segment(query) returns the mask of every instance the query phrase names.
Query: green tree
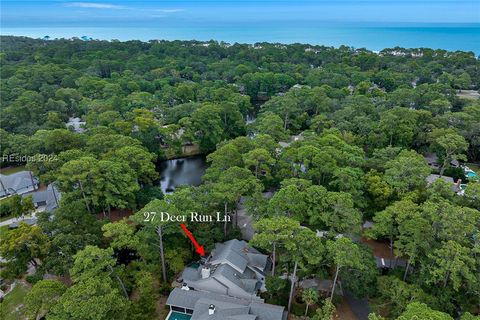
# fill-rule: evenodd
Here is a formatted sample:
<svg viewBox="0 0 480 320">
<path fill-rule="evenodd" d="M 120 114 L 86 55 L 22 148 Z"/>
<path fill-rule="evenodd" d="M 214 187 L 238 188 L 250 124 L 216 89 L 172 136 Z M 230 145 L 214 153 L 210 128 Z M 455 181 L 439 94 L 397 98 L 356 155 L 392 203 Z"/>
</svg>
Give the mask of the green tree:
<svg viewBox="0 0 480 320">
<path fill-rule="evenodd" d="M 0 255 L 8 261 L 7 268 L 11 270 L 13 268 L 17 270 L 17 275 L 22 274 L 27 268 L 27 264 L 30 263 L 37 268 L 39 264 L 36 259 L 43 260 L 47 253 L 50 244 L 48 236 L 43 233 L 41 228 L 37 226 L 29 226 L 25 223 L 21 222 L 18 228 L 2 233 L 2 237 L 0 239 Z"/>
<path fill-rule="evenodd" d="M 99 160 L 91 169 L 90 176 L 94 177 L 91 186 L 91 201 L 93 204 L 102 208 L 103 212 L 106 210 L 110 213 L 111 208 L 124 208 L 133 206 L 133 204 L 135 197 L 135 192 L 139 190 L 139 186 L 137 181 L 135 172 L 124 163 L 115 162 L 104 160 Z"/>
<path fill-rule="evenodd" d="M 316 116 L 310 121 L 310 129 L 319 134 L 321 134 L 324 130 L 325 129 L 330 128 L 334 125 L 333 121 L 328 119 L 325 115 L 321 114 Z"/>
<path fill-rule="evenodd" d="M 368 210 L 375 211 L 379 211 L 384 209 L 388 204 L 393 193 L 393 189 L 388 183 L 383 180 L 381 175 L 375 170 L 371 170 L 364 176 L 365 190 L 365 195 L 367 199 L 368 206 Z"/>
<path fill-rule="evenodd" d="M 250 241 L 250 244 L 255 247 L 261 248 L 267 250 L 271 249 L 272 255 L 272 278 L 275 274 L 275 270 L 277 257 L 277 248 L 284 248 L 284 243 L 301 225 L 296 221 L 286 217 L 276 217 L 274 218 L 268 218 L 262 219 L 255 223 L 254 227 L 257 232 Z"/>
<path fill-rule="evenodd" d="M 246 167 L 253 171 L 256 178 L 259 178 L 259 174 L 268 179 L 271 177 L 271 167 L 275 164 L 275 160 L 268 151 L 262 148 L 256 148 L 243 155 L 243 160 Z"/>
<path fill-rule="evenodd" d="M 221 119 L 217 109 L 214 105 L 207 104 L 197 109 L 192 113 L 190 122 L 187 126 L 188 129 L 199 143 L 201 150 L 207 152 L 215 149 L 216 145 L 225 138 L 222 119 Z"/>
<path fill-rule="evenodd" d="M 25 214 L 29 214 L 35 210 L 35 207 L 33 203 L 33 199 L 31 195 L 27 196 L 22 199 L 22 213 Z"/>
<path fill-rule="evenodd" d="M 324 200 L 324 205 L 326 209 L 321 213 L 325 224 L 332 232 L 339 233 L 358 234 L 360 230 L 361 220 L 362 220 L 361 213 L 354 207 L 354 203 L 351 195 L 344 192 L 328 192 L 326 197 Z"/>
<path fill-rule="evenodd" d="M 288 241 L 284 243 L 285 248 L 291 252 L 291 259 L 294 263 L 294 269 L 291 275 L 291 283 L 288 307 L 288 311 L 290 311 L 294 293 L 295 291 L 295 284 L 297 280 L 297 267 L 304 268 L 308 266 L 318 265 L 324 258 L 325 254 L 325 249 L 323 244 L 315 232 L 307 228 L 301 228 L 292 235 Z"/>
<path fill-rule="evenodd" d="M 423 203 L 422 205 L 423 217 L 429 220 L 430 228 L 430 233 L 432 233 L 436 240 L 441 240 L 445 241 L 452 240 L 464 246 L 470 247 L 474 238 L 474 234 L 478 231 L 478 221 L 480 221 L 480 212 L 474 209 L 455 205 L 445 200 L 440 200 L 434 199 Z"/>
<path fill-rule="evenodd" d="M 91 135 L 88 139 L 87 143 L 86 150 L 96 155 L 100 155 L 108 153 L 109 151 L 113 151 L 127 146 L 136 146 L 140 147 L 141 143 L 140 141 L 131 137 L 118 134 L 112 134 L 112 130 L 108 130 L 108 132 L 101 132 Z"/>
<path fill-rule="evenodd" d="M 438 299 L 425 293 L 418 284 L 409 284 L 394 276 L 379 276 L 378 281 L 377 290 L 380 303 L 388 306 L 390 318 L 394 318 L 401 314 L 406 308 L 408 304 L 414 301 L 431 304 L 435 304 Z"/>
<path fill-rule="evenodd" d="M 462 246 L 454 241 L 450 240 L 449 241 L 443 242 L 440 247 L 432 251 L 428 256 L 429 260 L 431 263 L 428 268 L 425 264 L 424 270 L 429 277 L 426 283 L 439 284 L 445 289 L 450 284 L 455 291 L 461 290 L 459 289 L 466 285 L 472 285 L 478 281 L 475 276 L 476 272 L 476 266 L 475 259 L 471 256 L 472 252 L 467 248 Z"/>
<path fill-rule="evenodd" d="M 335 319 L 334 316 L 336 309 L 334 305 L 331 301 L 332 300 L 328 298 L 326 299 L 325 299 L 322 306 L 316 310 L 316 314 L 310 319 L 314 320 L 331 320 Z"/>
<path fill-rule="evenodd" d="M 2 201 L 3 202 L 7 202 L 8 200 L 9 213 L 10 211 L 11 215 L 17 218 L 21 217 L 24 211 L 23 212 L 22 197 L 19 195 L 15 194 L 10 197 Z"/>
<path fill-rule="evenodd" d="M 258 181 L 251 173 L 248 169 L 236 167 L 232 167 L 221 173 L 217 181 L 213 184 L 212 188 L 216 198 L 220 198 L 224 205 L 224 213 L 226 218 L 228 215 L 228 204 L 233 203 L 235 208 L 236 208 L 241 197 L 254 194 L 260 192 L 262 188 Z M 227 236 L 227 219 L 225 219 L 224 228 L 224 235 Z"/>
<path fill-rule="evenodd" d="M 270 111 L 278 115 L 282 119 L 283 123 L 283 131 L 297 126 L 294 122 L 295 119 L 291 116 L 298 116 L 301 112 L 297 102 L 297 99 L 288 94 L 280 97 L 274 97 L 263 105 L 262 108 L 267 111 Z M 266 131 L 262 133 L 267 133 Z"/>
<path fill-rule="evenodd" d="M 445 313 L 432 309 L 423 303 L 417 302 L 413 302 L 408 305 L 406 309 L 396 320 L 415 320 L 419 319 L 432 320 L 454 320 L 451 316 Z"/>
<path fill-rule="evenodd" d="M 417 124 L 417 119 L 415 111 L 405 108 L 396 107 L 383 112 L 380 115 L 380 128 L 387 137 L 389 146 L 398 146 L 409 147 L 412 143 L 416 132 Z"/>
<path fill-rule="evenodd" d="M 460 319 L 463 320 L 478 320 L 479 318 L 479 316 L 475 316 L 468 312 L 467 312 L 463 314 Z"/>
<path fill-rule="evenodd" d="M 148 152 L 144 149 L 136 146 L 126 146 L 121 148 L 110 151 L 105 157 L 105 159 L 115 162 L 119 162 L 126 163 L 133 171 L 136 175 L 139 182 L 147 184 L 152 184 L 158 177 L 158 173 L 156 172 L 154 163 L 156 159 L 155 155 Z"/>
<path fill-rule="evenodd" d="M 469 74 L 465 72 L 463 72 L 463 73 L 453 79 L 454 87 L 458 89 L 460 92 L 462 89 L 466 89 L 468 90 L 470 88 L 472 80 Z"/>
<path fill-rule="evenodd" d="M 446 99 L 438 99 L 431 101 L 427 107 L 425 108 L 428 110 L 434 115 L 443 114 L 446 112 L 450 111 L 452 107 L 452 104 Z"/>
<path fill-rule="evenodd" d="M 167 283 L 167 271 L 165 258 L 164 241 L 164 235 L 177 232 L 178 225 L 168 221 L 162 221 L 160 216 L 162 212 L 168 213 L 174 215 L 179 215 L 180 213 L 178 209 L 174 205 L 169 203 L 164 200 L 160 200 L 156 199 L 147 204 L 144 208 L 133 215 L 130 219 L 138 224 L 143 226 L 143 229 L 148 233 L 156 236 L 158 240 L 158 244 L 152 244 L 155 251 L 159 252 L 162 268 L 162 274 L 164 282 Z"/>
<path fill-rule="evenodd" d="M 409 271 L 409 267 L 414 263 L 431 248 L 434 241 L 431 225 L 430 221 L 429 221 L 415 204 L 408 200 L 400 202 L 406 206 L 404 207 L 396 207 L 398 210 L 396 219 L 398 226 L 398 236 L 394 244 L 396 256 L 407 256 L 408 260 L 403 278 L 404 282 Z"/>
<path fill-rule="evenodd" d="M 92 181 L 94 178 L 91 171 L 96 161 L 96 159 L 92 157 L 83 157 L 69 161 L 62 166 L 58 175 L 58 181 L 59 181 L 61 190 L 65 192 L 74 192 L 79 191 L 82 197 L 87 210 L 91 213 L 93 212 L 91 207 L 92 201 L 91 197 L 92 193 Z"/>
<path fill-rule="evenodd" d="M 335 274 L 332 289 L 331 295 L 330 299 L 333 299 L 338 277 L 341 268 L 346 267 L 358 269 L 362 270 L 364 267 L 362 264 L 361 253 L 357 245 L 350 240 L 350 238 L 342 237 L 334 241 L 327 241 L 327 250 L 329 254 L 332 258 L 332 261 L 335 266 Z"/>
<path fill-rule="evenodd" d="M 276 141 L 281 141 L 287 139 L 287 134 L 284 128 L 284 124 L 282 119 L 277 115 L 271 112 L 266 112 L 261 114 L 257 120 L 253 125 L 255 133 L 266 134 L 271 136 Z"/>
<path fill-rule="evenodd" d="M 308 312 L 309 306 L 318 302 L 319 298 L 319 294 L 317 290 L 310 288 L 303 290 L 302 297 L 302 299 L 306 304 L 305 316 L 307 316 Z"/>
<path fill-rule="evenodd" d="M 120 294 L 119 290 L 115 288 L 109 280 L 98 277 L 90 277 L 85 280 L 75 284 L 67 289 L 67 290 L 49 312 L 46 317 L 47 320 L 64 320 L 68 319 L 75 320 L 91 320 L 126 319 L 130 302 Z"/>
<path fill-rule="evenodd" d="M 122 289 L 124 296 L 128 299 L 128 295 L 124 283 L 115 271 L 114 268 L 116 261 L 113 257 L 113 248 L 102 249 L 95 246 L 91 246 L 87 245 L 82 251 L 77 252 L 73 266 L 70 270 L 72 280 L 76 283 L 83 282 L 96 277 L 103 280 L 110 279 L 109 276 L 114 277 Z"/>
<path fill-rule="evenodd" d="M 151 273 L 142 270 L 135 273 L 134 276 L 135 280 L 136 296 L 131 299 L 130 319 L 139 320 L 147 320 L 151 319 L 155 317 L 156 305 L 158 300 L 158 296 L 154 287 L 155 283 L 154 278 Z"/>
<path fill-rule="evenodd" d="M 364 297 L 373 297 L 377 295 L 377 279 L 379 274 L 379 270 L 374 256 L 372 251 L 368 246 L 361 244 L 358 245 L 361 262 L 360 264 L 361 268 L 355 267 L 345 267 L 340 269 L 339 278 L 342 279 L 342 289 L 359 298 Z"/>
<path fill-rule="evenodd" d="M 404 200 L 395 202 L 384 210 L 376 213 L 373 218 L 374 224 L 371 229 L 367 231 L 367 236 L 377 239 L 384 237 L 388 238 L 390 245 L 390 257 L 392 261 L 394 257 L 394 244 L 398 238 L 400 232 L 399 229 L 401 223 L 409 218 L 402 218 L 405 217 L 412 217 L 416 215 L 419 210 L 419 206 L 409 200 Z M 406 233 L 409 229 L 402 228 Z M 404 239 L 408 241 L 408 236 Z"/>
<path fill-rule="evenodd" d="M 35 284 L 25 297 L 25 313 L 28 318 L 37 320 L 42 319 L 57 302 L 66 290 L 66 286 L 61 282 L 56 280 L 41 280 Z"/>
<path fill-rule="evenodd" d="M 281 248 L 288 253 L 286 260 L 294 263 L 293 273 L 290 276 L 290 289 L 289 300 L 287 309 L 290 312 L 291 305 L 295 288 L 295 284 L 297 280 L 297 273 L 298 267 L 303 268 L 310 266 L 318 265 L 323 260 L 325 253 L 324 246 L 319 237 L 311 230 L 307 228 L 301 228 L 298 222 L 289 218 L 284 217 L 277 219 L 270 219 L 268 218 L 260 220 L 255 226 L 259 229 L 259 233 L 252 238 L 251 243 L 254 245 L 265 248 L 273 244 L 273 250 L 277 250 L 277 247 Z"/>
<path fill-rule="evenodd" d="M 135 228 L 124 219 L 118 222 L 108 223 L 102 226 L 103 235 L 111 240 L 110 245 L 112 248 L 117 250 L 122 249 L 131 249 L 135 250 L 137 248 L 139 240 L 135 233 Z"/>
<path fill-rule="evenodd" d="M 55 129 L 53 130 L 39 130 L 30 138 L 33 145 L 36 150 L 36 153 L 51 154 L 57 154 L 63 151 L 66 151 L 70 149 L 80 148 L 84 146 L 84 141 L 82 136 L 78 134 L 65 129 Z"/>
<path fill-rule="evenodd" d="M 440 129 L 438 130 L 433 130 L 430 136 L 435 149 L 439 151 L 437 153 L 440 159 L 443 159 L 442 165 L 440 169 L 440 175 L 442 176 L 445 170 L 449 167 L 451 162 L 455 160 L 466 160 L 466 156 L 462 153 L 468 149 L 468 144 L 464 137 L 450 130 L 445 131 L 445 130 Z"/>
<path fill-rule="evenodd" d="M 465 191 L 464 195 L 467 202 L 470 205 L 478 210 L 480 210 L 480 182 L 475 182 L 477 183 L 471 182 L 473 183 L 469 183 Z"/>
<path fill-rule="evenodd" d="M 385 181 L 399 194 L 404 194 L 419 188 L 425 187 L 426 183 L 426 178 L 430 173 L 430 169 L 421 155 L 412 150 L 408 151 L 404 150 L 394 159 L 389 161 L 385 165 L 386 169 L 384 177 Z"/>
<path fill-rule="evenodd" d="M 85 208 L 82 200 L 74 199 L 64 194 L 64 200 L 55 211 L 55 215 L 53 219 L 47 214 L 39 215 L 38 224 L 51 239 L 47 256 L 42 260 L 42 266 L 47 272 L 59 275 L 67 274 L 69 269 L 73 266 L 74 256 L 78 251 L 82 249 L 87 245 L 100 245 L 102 238 L 101 227 L 102 221 L 97 220 L 95 216 L 88 213 Z"/>
<path fill-rule="evenodd" d="M 307 209 L 307 204 L 305 200 L 305 195 L 299 187 L 295 185 L 288 185 L 281 188 L 270 200 L 268 206 L 268 211 L 273 214 L 282 216 L 293 217 L 302 222 Z"/>
<path fill-rule="evenodd" d="M 270 295 L 270 299 L 272 299 L 274 295 L 278 295 L 278 293 L 283 291 L 286 289 L 288 282 L 286 279 L 283 279 L 277 276 L 271 275 L 267 275 L 265 279 L 265 284 L 267 291 Z"/>
<path fill-rule="evenodd" d="M 241 155 L 236 146 L 232 143 L 227 143 L 208 155 L 207 160 L 210 164 L 203 178 L 206 181 L 210 180 L 215 181 L 223 171 L 235 166 L 239 167 L 243 167 L 242 155 Z"/>
</svg>

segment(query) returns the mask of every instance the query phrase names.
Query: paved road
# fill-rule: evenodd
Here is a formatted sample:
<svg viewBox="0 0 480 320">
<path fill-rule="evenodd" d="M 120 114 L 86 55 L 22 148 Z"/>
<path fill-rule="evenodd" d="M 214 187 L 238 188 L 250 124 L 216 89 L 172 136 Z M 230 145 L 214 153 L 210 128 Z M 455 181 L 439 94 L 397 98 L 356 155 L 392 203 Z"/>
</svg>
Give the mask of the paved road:
<svg viewBox="0 0 480 320">
<path fill-rule="evenodd" d="M 20 222 L 26 219 L 33 218 L 37 217 L 36 216 L 36 213 L 33 213 L 32 216 L 25 216 L 22 218 L 13 218 L 0 222 L 0 227 L 4 226 L 9 225 L 12 223 L 16 222 Z"/>
<path fill-rule="evenodd" d="M 240 203 L 237 208 L 237 212 L 238 226 L 240 227 L 243 239 L 248 241 L 252 238 L 255 232 L 252 226 L 252 220 L 250 216 L 246 213 L 246 209 L 243 205 L 243 201 L 240 201 Z"/>
<path fill-rule="evenodd" d="M 350 293 L 346 291 L 345 292 L 345 297 L 352 311 L 359 320 L 368 320 L 368 315 L 372 312 L 371 308 L 368 303 L 368 300 L 365 298 L 360 299 L 356 298 Z"/>
<path fill-rule="evenodd" d="M 252 222 L 252 218 L 248 215 L 244 206 L 245 197 L 242 197 L 237 207 L 237 222 L 238 226 L 241 230 L 242 236 L 243 239 L 248 241 L 252 238 L 255 233 L 255 230 L 253 229 Z M 270 198 L 272 197 L 274 193 L 269 191 L 262 193 L 263 198 Z"/>
<path fill-rule="evenodd" d="M 8 225 L 12 224 L 10 223 L 21 221 L 21 219 L 14 218 L 10 218 L 12 219 L 5 220 L 1 222 L 0 223 L 0 227 Z"/>
</svg>

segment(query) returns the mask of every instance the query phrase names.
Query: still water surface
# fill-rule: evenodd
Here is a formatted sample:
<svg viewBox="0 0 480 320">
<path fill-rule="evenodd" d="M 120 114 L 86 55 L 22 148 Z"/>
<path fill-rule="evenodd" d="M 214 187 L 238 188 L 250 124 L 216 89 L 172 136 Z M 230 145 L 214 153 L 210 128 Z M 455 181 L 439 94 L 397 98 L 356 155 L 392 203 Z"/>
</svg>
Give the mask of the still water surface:
<svg viewBox="0 0 480 320">
<path fill-rule="evenodd" d="M 165 194 L 172 193 L 178 185 L 191 185 L 195 186 L 199 185 L 207 167 L 206 158 L 205 156 L 193 156 L 195 157 L 181 158 L 163 161 L 158 164 L 158 168 L 160 175 L 160 179 L 159 183 L 162 191 Z"/>
</svg>

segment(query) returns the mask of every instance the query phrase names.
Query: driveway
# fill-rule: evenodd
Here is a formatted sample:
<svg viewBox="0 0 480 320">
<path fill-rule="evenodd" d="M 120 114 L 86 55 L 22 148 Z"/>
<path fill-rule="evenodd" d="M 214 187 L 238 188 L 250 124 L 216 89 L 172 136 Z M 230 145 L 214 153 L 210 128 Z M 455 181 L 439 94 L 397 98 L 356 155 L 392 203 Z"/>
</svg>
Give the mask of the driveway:
<svg viewBox="0 0 480 320">
<path fill-rule="evenodd" d="M 250 240 L 253 236 L 255 232 L 252 225 L 252 221 L 251 217 L 247 214 L 246 210 L 243 204 L 243 199 L 242 199 L 239 204 L 237 208 L 237 222 L 239 227 L 241 231 L 242 237 L 245 240 Z"/>
<path fill-rule="evenodd" d="M 20 222 L 26 219 L 32 219 L 36 218 L 36 213 L 38 212 L 34 212 L 31 216 L 26 216 L 18 218 L 13 218 L 0 222 L 0 227 L 7 226 L 11 224 L 16 222 Z"/>
<path fill-rule="evenodd" d="M 352 311 L 359 320 L 368 320 L 368 315 L 372 312 L 371 308 L 368 303 L 368 300 L 365 298 L 356 298 L 350 293 L 346 291 L 345 290 L 345 295 L 344 295 Z"/>
</svg>

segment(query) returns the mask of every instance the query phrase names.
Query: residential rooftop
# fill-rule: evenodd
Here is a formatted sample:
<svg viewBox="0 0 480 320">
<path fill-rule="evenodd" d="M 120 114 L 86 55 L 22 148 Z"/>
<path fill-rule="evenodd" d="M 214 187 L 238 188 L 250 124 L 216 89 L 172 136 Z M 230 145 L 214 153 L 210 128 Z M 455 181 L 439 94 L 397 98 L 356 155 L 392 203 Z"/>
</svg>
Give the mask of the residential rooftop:
<svg viewBox="0 0 480 320">
<path fill-rule="evenodd" d="M 20 171 L 9 175 L 0 174 L 0 197 L 2 197 L 14 194 L 23 194 L 34 190 L 38 185 L 38 179 L 34 177 L 32 171 Z"/>
<path fill-rule="evenodd" d="M 178 312 L 191 315 L 191 320 L 285 320 L 287 315 L 283 307 L 264 303 L 257 301 L 250 301 L 218 294 L 191 290 L 184 290 L 176 287 L 170 294 L 167 300 L 166 304 L 171 307 L 172 312 Z"/>
<path fill-rule="evenodd" d="M 239 298 L 262 300 L 258 296 L 258 292 L 265 291 L 265 275 L 271 267 L 271 262 L 267 255 L 262 254 L 258 251 L 250 246 L 244 241 L 235 239 L 222 243 L 217 243 L 210 256 L 201 264 L 185 268 L 183 272 L 180 280 L 195 290 L 213 292 Z"/>
</svg>

